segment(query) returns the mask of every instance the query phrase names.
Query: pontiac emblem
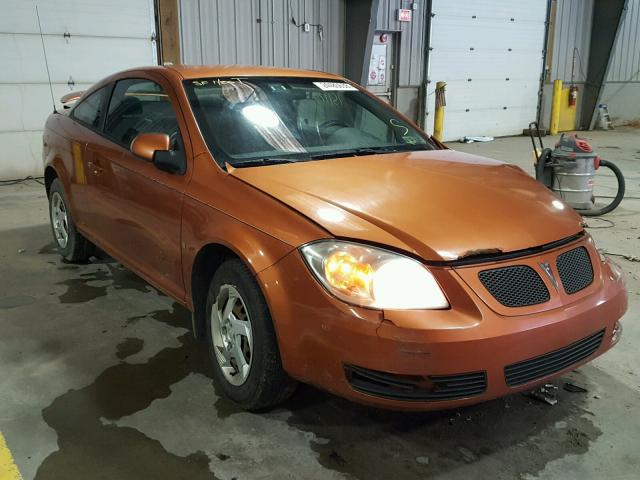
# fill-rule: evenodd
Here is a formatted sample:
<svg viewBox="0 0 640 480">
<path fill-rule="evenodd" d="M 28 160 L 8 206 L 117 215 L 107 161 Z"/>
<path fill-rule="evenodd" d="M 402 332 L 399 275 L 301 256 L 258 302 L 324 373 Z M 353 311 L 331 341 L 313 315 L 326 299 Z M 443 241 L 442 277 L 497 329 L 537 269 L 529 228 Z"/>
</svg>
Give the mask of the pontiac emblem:
<svg viewBox="0 0 640 480">
<path fill-rule="evenodd" d="M 542 269 L 556 290 L 557 291 L 558 290 L 558 286 L 557 281 L 554 275 L 553 274 L 550 264 L 547 262 L 540 262 L 539 264 Z"/>
</svg>

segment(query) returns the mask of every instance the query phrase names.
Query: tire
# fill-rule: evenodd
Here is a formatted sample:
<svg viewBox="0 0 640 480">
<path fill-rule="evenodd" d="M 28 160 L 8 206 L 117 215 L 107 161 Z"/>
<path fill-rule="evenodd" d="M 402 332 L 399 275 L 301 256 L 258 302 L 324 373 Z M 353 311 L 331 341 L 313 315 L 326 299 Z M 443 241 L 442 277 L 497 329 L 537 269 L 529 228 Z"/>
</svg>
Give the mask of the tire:
<svg viewBox="0 0 640 480">
<path fill-rule="evenodd" d="M 64 190 L 61 182 L 57 178 L 52 181 L 49 191 L 49 208 L 50 222 L 53 236 L 60 254 L 64 259 L 70 262 L 82 262 L 87 260 L 92 256 L 95 249 L 92 243 L 87 240 L 77 229 L 70 212 Z"/>
<path fill-rule="evenodd" d="M 601 216 L 614 210 L 621 202 L 624 196 L 626 188 L 624 176 L 619 168 L 613 163 L 601 158 L 599 167 L 609 168 L 615 174 L 618 184 L 618 190 L 611 203 L 601 208 L 586 210 L 577 210 L 581 215 L 589 217 L 594 216 Z"/>
<path fill-rule="evenodd" d="M 283 369 L 274 328 L 269 310 L 263 295 L 251 272 L 241 260 L 234 258 L 225 261 L 216 271 L 210 285 L 206 306 L 207 320 L 206 324 L 208 349 L 213 366 L 214 385 L 231 400 L 245 410 L 254 411 L 274 406 L 288 399 L 295 390 L 296 382 L 289 377 Z M 233 315 L 224 315 L 229 310 Z"/>
</svg>

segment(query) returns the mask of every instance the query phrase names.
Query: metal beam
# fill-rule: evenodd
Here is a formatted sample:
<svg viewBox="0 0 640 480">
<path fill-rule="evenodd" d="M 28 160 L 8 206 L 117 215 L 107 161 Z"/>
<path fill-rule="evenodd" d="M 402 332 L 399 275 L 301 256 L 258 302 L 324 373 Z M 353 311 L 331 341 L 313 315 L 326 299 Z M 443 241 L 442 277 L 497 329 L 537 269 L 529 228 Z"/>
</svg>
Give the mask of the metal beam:
<svg viewBox="0 0 640 480">
<path fill-rule="evenodd" d="M 581 115 L 581 124 L 592 128 L 595 121 L 596 108 L 601 95 L 602 87 L 609 69 L 613 48 L 624 17 L 623 13 L 626 9 L 627 0 L 595 0 L 591 32 L 590 47 L 587 71 Z"/>
<path fill-rule="evenodd" d="M 351 80 L 362 85 L 366 85 L 367 78 L 372 46 L 372 39 L 376 29 L 377 15 L 380 0 L 348 0 L 346 3 L 346 24 L 347 32 L 346 36 L 345 69 L 345 76 Z"/>
</svg>

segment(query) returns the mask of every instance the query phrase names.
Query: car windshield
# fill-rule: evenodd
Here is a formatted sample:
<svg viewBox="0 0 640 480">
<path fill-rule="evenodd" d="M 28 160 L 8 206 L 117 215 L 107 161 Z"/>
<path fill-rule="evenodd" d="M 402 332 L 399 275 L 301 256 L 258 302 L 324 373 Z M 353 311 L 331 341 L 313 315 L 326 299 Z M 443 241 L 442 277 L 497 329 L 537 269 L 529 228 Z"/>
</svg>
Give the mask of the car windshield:
<svg viewBox="0 0 640 480">
<path fill-rule="evenodd" d="M 248 78 L 208 78 L 185 81 L 185 87 L 198 124 L 211 151 L 219 163 L 227 162 L 236 167 L 323 159 L 349 155 L 364 155 L 385 152 L 417 150 L 430 150 L 434 148 L 426 136 L 401 118 L 394 110 L 346 82 L 323 79 L 301 78 L 252 77 Z"/>
</svg>

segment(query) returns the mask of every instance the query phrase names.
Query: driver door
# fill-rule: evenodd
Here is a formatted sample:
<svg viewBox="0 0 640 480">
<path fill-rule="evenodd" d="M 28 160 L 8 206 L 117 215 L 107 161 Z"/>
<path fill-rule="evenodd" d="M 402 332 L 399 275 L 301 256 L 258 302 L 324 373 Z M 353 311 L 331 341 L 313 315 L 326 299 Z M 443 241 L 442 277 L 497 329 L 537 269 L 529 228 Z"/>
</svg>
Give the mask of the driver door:
<svg viewBox="0 0 640 480">
<path fill-rule="evenodd" d="M 109 244 L 122 260 L 144 277 L 174 297 L 183 298 L 185 293 L 181 264 L 181 217 L 184 193 L 191 171 L 184 141 L 186 130 L 176 109 L 177 104 L 172 88 L 163 78 L 130 78 L 117 81 L 110 100 L 103 133 L 120 147 L 121 154 L 110 158 L 110 195 L 113 227 L 109 234 Z M 140 133 L 164 133 L 170 136 L 173 149 L 181 149 L 186 166 L 184 174 L 161 171 L 151 162 L 133 154 L 129 148 L 133 139 Z"/>
</svg>

